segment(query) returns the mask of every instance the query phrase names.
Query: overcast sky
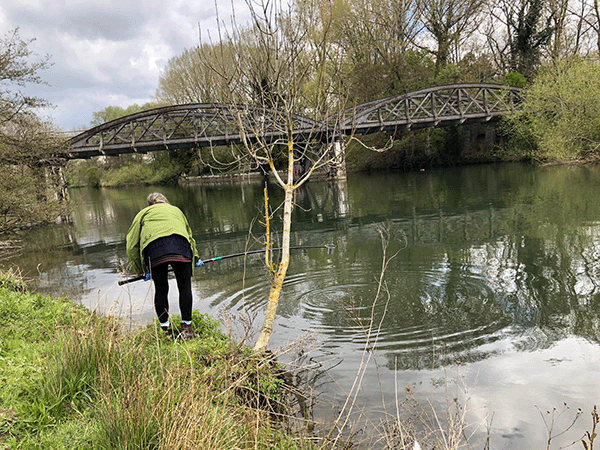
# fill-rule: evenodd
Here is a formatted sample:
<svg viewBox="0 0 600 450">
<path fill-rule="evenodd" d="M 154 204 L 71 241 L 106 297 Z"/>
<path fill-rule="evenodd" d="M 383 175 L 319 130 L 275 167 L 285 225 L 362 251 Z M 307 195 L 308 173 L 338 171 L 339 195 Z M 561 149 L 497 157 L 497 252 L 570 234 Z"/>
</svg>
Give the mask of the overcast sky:
<svg viewBox="0 0 600 450">
<path fill-rule="evenodd" d="M 147 0 L 143 2 L 128 0 L 8 0 L 0 3 L 0 27 L 3 37 L 18 26 L 21 40 L 36 39 L 29 47 L 38 55 L 37 60 L 47 54 L 51 56 L 52 67 L 39 73 L 49 86 L 27 86 L 26 93 L 44 98 L 54 105 L 53 109 L 42 111 L 40 115 L 51 120 L 62 130 L 88 128 L 92 119 L 92 113 L 110 106 L 126 107 L 134 103 L 141 104 L 151 101 L 158 85 L 158 79 L 170 58 L 179 54 L 185 49 L 198 44 L 200 34 L 203 42 L 208 42 L 209 33 L 215 41 L 218 9 L 219 19 L 227 24 L 231 22 L 232 0 L 185 1 L 179 0 Z M 247 16 L 247 7 L 244 0 L 233 0 L 238 24 Z"/>
</svg>

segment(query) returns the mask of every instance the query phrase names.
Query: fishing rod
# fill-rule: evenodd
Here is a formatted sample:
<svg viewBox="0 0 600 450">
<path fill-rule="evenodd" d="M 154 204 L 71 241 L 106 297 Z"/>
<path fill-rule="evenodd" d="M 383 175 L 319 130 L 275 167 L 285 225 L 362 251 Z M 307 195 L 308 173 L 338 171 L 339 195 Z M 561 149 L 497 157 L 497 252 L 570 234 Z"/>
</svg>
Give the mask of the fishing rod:
<svg viewBox="0 0 600 450">
<path fill-rule="evenodd" d="M 265 249 L 253 250 L 254 251 L 243 252 L 221 256 L 215 257 L 205 260 L 200 260 L 196 263 L 196 267 L 200 267 L 207 263 L 218 261 L 231 258 L 266 252 L 266 247 Z M 328 250 L 328 254 L 333 254 L 335 250 L 335 244 L 325 244 L 327 245 L 311 246 L 300 246 L 290 247 L 290 250 L 304 249 L 317 248 L 325 248 Z M 146 279 L 146 275 L 142 275 L 119 281 L 117 285 L 121 286 L 125 284 L 141 280 Z M 270 251 L 277 251 L 282 250 L 282 248 L 275 248 Z M 170 272 L 173 269 L 169 269 Z"/>
</svg>

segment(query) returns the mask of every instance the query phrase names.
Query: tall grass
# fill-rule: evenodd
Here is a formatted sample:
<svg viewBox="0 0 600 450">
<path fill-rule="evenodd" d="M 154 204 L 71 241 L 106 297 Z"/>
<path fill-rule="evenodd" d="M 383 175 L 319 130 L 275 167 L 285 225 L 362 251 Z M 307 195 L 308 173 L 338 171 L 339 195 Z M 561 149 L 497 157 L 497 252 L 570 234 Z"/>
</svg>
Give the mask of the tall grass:
<svg viewBox="0 0 600 450">
<path fill-rule="evenodd" d="M 80 412 L 87 408 L 89 404 L 93 403 L 98 387 L 98 382 L 101 368 L 115 364 L 112 350 L 115 346 L 118 333 L 118 324 L 111 320 L 99 320 L 92 325 L 86 324 L 57 330 L 57 352 L 50 355 L 49 369 L 45 374 L 43 385 L 46 397 L 49 401 L 69 410 Z"/>
<path fill-rule="evenodd" d="M 9 323 L 0 327 L 0 380 L 7 380 L 0 392 L 0 449 L 25 448 L 170 449 L 289 449 L 310 448 L 310 443 L 286 435 L 273 413 L 284 397 L 277 366 L 271 361 L 254 357 L 248 348 L 238 346 L 219 331 L 218 323 L 204 315 L 194 314 L 194 326 L 200 338 L 181 343 L 166 336 L 155 323 L 134 333 L 121 333 L 118 320 L 92 314 L 67 300 L 40 296 L 19 291 L 19 282 L 0 285 L 0 311 Z"/>
</svg>

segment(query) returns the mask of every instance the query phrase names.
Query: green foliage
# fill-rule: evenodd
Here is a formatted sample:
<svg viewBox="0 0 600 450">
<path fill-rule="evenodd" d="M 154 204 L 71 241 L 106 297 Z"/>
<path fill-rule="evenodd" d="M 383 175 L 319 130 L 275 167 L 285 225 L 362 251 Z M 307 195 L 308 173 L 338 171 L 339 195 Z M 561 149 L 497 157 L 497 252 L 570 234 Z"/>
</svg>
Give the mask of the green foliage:
<svg viewBox="0 0 600 450">
<path fill-rule="evenodd" d="M 367 148 L 360 144 L 355 142 L 351 142 L 346 151 L 346 162 L 348 171 L 406 170 L 421 166 L 428 165 L 426 156 L 427 140 L 427 135 L 421 132 L 409 132 L 394 139 L 392 148 L 385 151 L 376 151 L 376 149 L 382 149 L 389 145 L 390 137 L 382 133 L 365 136 L 361 136 L 361 141 Z"/>
<path fill-rule="evenodd" d="M 282 398 L 282 381 L 277 373 L 279 369 L 272 361 L 252 356 L 250 349 L 237 346 L 220 330 L 219 322 L 194 310 L 193 323 L 198 339 L 176 343 L 155 324 L 133 333 L 121 333 L 118 320 L 97 316 L 67 300 L 25 293 L 18 279 L 11 280 L 11 274 L 0 274 L 0 312 L 5 324 L 0 329 L 0 379 L 4 383 L 0 392 L 0 448 L 45 449 L 74 449 L 87 448 L 110 449 L 152 448 L 157 449 L 188 448 L 224 449 L 280 448 L 293 449 L 310 447 L 284 433 L 270 417 Z M 180 324 L 180 318 L 172 317 L 174 328 Z"/>
<path fill-rule="evenodd" d="M 109 106 L 102 110 L 93 113 L 93 118 L 90 126 L 94 127 L 113 120 L 139 112 L 155 108 L 160 105 L 157 103 L 147 103 L 141 106 L 135 103 L 125 108 L 117 106 Z"/>
<path fill-rule="evenodd" d="M 0 39 L 0 84 L 2 88 L 0 92 L 0 124 L 12 123 L 26 118 L 35 108 L 47 106 L 47 102 L 42 99 L 27 95 L 22 91 L 23 87 L 29 84 L 39 84 L 44 83 L 38 73 L 50 66 L 48 57 L 36 62 L 31 62 L 32 52 L 29 47 L 33 40 L 25 41 L 21 40 L 18 28 L 8 33 Z M 8 84 L 12 89 L 4 88 Z"/>
<path fill-rule="evenodd" d="M 460 161 L 467 161 L 468 159 L 462 156 L 464 138 L 464 129 L 457 127 L 437 129 L 428 129 L 413 131 L 408 131 L 395 137 L 390 141 L 390 136 L 383 133 L 369 135 L 361 137 L 362 144 L 353 142 L 348 146 L 346 156 L 347 170 L 352 171 L 410 170 L 433 166 L 448 165 L 453 165 Z M 495 155 L 487 154 L 479 157 L 488 161 L 493 160 Z M 384 151 L 377 151 L 390 146 L 392 141 L 391 147 Z"/>
<path fill-rule="evenodd" d="M 175 184 L 181 176 L 218 173 L 245 169 L 238 165 L 239 154 L 232 148 L 223 146 L 210 148 L 155 152 L 148 155 L 123 155 L 109 158 L 105 161 L 98 160 L 82 161 L 73 161 L 68 164 L 67 169 L 68 182 L 70 186 L 118 187 L 138 185 L 154 185 Z"/>
<path fill-rule="evenodd" d="M 67 300 L 41 296 L 2 287 L 0 291 L 0 312 L 5 323 L 0 329 L 0 377 L 3 381 L 3 388 L 0 392 L 0 411 L 9 411 L 8 417 L 0 423 L 0 438 L 5 434 L 17 438 L 53 428 L 58 422 L 64 408 L 63 401 L 49 395 L 45 381 L 47 356 L 55 344 L 49 337 L 54 335 L 55 330 L 67 325 L 72 319 L 72 314 L 78 315 L 84 310 Z M 6 285 L 18 285 L 20 281 L 16 280 L 11 283 L 2 283 Z M 3 274 L 1 278 L 5 279 L 11 275 Z"/>
<path fill-rule="evenodd" d="M 223 94 L 227 81 L 226 77 L 222 77 L 216 72 L 210 69 L 211 66 L 228 69 L 235 66 L 236 62 L 231 42 L 227 41 L 213 45 L 206 44 L 188 49 L 170 59 L 164 71 L 159 78 L 159 83 L 156 93 L 156 97 L 160 102 L 171 105 L 189 103 L 208 103 L 222 101 Z"/>
<path fill-rule="evenodd" d="M 54 192 L 46 185 L 47 181 L 44 169 L 34 169 L 24 166 L 19 167 L 11 165 L 2 167 L 2 177 L 0 177 L 0 231 L 16 227 L 37 224 L 46 224 L 52 222 L 59 216 L 66 213 L 67 205 L 61 202 Z"/>
<path fill-rule="evenodd" d="M 59 155 L 63 152 L 61 139 L 55 136 L 55 127 L 41 120 L 35 113 L 36 108 L 49 106 L 47 102 L 42 99 L 28 95 L 24 90 L 29 84 L 42 84 L 39 72 L 49 66 L 48 58 L 36 62 L 32 61 L 32 52 L 29 48 L 31 41 L 22 41 L 17 28 L 0 39 L 0 173 L 0 231 L 14 227 L 46 223 L 55 219 L 60 213 L 61 206 L 54 198 L 50 181 L 53 177 L 46 177 L 39 163 L 42 160 Z"/>
<path fill-rule="evenodd" d="M 504 77 L 504 84 L 515 87 L 524 88 L 528 87 L 528 82 L 525 76 L 516 70 L 509 71 Z"/>
<path fill-rule="evenodd" d="M 189 173 L 197 162 L 198 158 L 198 150 L 193 148 L 191 149 L 179 149 L 168 153 L 169 157 L 176 166 L 179 167 L 182 172 L 186 174 Z"/>
<path fill-rule="evenodd" d="M 206 147 L 199 149 L 199 158 L 197 170 L 199 174 L 225 173 L 238 172 L 243 172 L 251 169 L 251 165 L 248 165 L 248 160 L 242 157 L 242 150 L 235 146 L 217 146 L 213 147 Z"/>
<path fill-rule="evenodd" d="M 157 162 L 146 162 L 135 164 L 128 164 L 120 168 L 105 174 L 104 186 L 115 187 L 119 187 L 135 185 L 151 185 L 175 183 L 182 172 L 181 166 L 176 161 L 168 160 L 161 163 Z"/>
<path fill-rule="evenodd" d="M 50 356 L 48 369 L 44 375 L 43 391 L 45 403 L 55 405 L 57 409 L 55 416 L 59 418 L 71 411 L 82 413 L 89 403 L 93 402 L 98 388 L 97 383 L 101 370 L 116 366 L 120 363 L 109 350 L 115 342 L 117 323 L 109 320 L 94 320 L 94 326 L 88 327 L 79 326 L 58 330 L 56 337 L 58 341 L 58 351 Z"/>
<path fill-rule="evenodd" d="M 101 186 L 101 173 L 100 169 L 96 166 L 89 166 L 85 172 L 85 176 L 87 183 L 87 185 L 92 187 L 96 187 L 96 188 Z"/>
<path fill-rule="evenodd" d="M 542 69 L 529 88 L 526 93 L 523 112 L 507 118 L 506 128 L 514 139 L 522 145 L 527 145 L 534 158 L 545 161 L 596 161 L 600 156 L 600 86 L 597 81 L 600 76 L 600 68 L 597 64 L 585 59 L 573 58 Z"/>
<path fill-rule="evenodd" d="M 225 334 L 221 332 L 220 328 L 220 324 L 218 320 L 212 318 L 207 314 L 203 314 L 196 310 L 192 310 L 192 323 L 195 331 L 197 335 L 201 338 L 210 336 L 219 340 L 226 340 L 227 338 Z"/>
<path fill-rule="evenodd" d="M 548 44 L 554 32 L 554 28 L 547 23 L 543 27 L 545 21 L 544 14 L 544 10 L 545 4 L 544 0 L 525 0 L 516 8 L 512 10 L 513 17 L 510 18 L 509 22 L 512 27 L 511 32 L 513 36 L 510 41 L 511 63 L 511 68 L 523 74 L 529 79 L 533 78 L 540 62 L 541 53 L 543 48 Z"/>
<path fill-rule="evenodd" d="M 452 64 L 448 64 L 439 70 L 434 80 L 431 84 L 434 85 L 448 85 L 455 84 L 461 82 L 464 74 L 464 70 L 460 66 Z"/>
<path fill-rule="evenodd" d="M 469 82 L 480 83 L 497 82 L 498 76 L 498 70 L 491 56 L 485 53 L 468 52 L 456 65 L 460 68 L 460 73 L 459 82 Z"/>
<path fill-rule="evenodd" d="M 25 283 L 23 279 L 10 271 L 8 272 L 0 272 L 0 288 L 4 288 L 10 290 L 21 292 L 26 292 L 27 288 Z"/>
</svg>

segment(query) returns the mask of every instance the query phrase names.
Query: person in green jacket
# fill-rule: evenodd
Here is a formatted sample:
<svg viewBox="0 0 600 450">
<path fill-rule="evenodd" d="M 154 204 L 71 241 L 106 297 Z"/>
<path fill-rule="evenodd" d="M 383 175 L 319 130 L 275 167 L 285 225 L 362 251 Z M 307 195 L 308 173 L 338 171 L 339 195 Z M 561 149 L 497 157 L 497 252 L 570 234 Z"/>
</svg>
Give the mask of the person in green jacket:
<svg viewBox="0 0 600 450">
<path fill-rule="evenodd" d="M 192 232 L 186 217 L 180 209 L 170 204 L 163 194 L 156 192 L 147 197 L 148 206 L 137 213 L 131 225 L 126 238 L 127 257 L 136 273 L 140 275 L 146 273 L 146 280 L 152 278 L 155 288 L 154 305 L 161 327 L 167 333 L 169 329 L 168 267 L 171 266 L 176 278 L 179 295 L 179 303 L 182 320 L 182 331 L 179 338 L 186 340 L 197 337 L 192 326 L 192 296 L 191 281 L 193 265 L 201 261 Z"/>
</svg>

